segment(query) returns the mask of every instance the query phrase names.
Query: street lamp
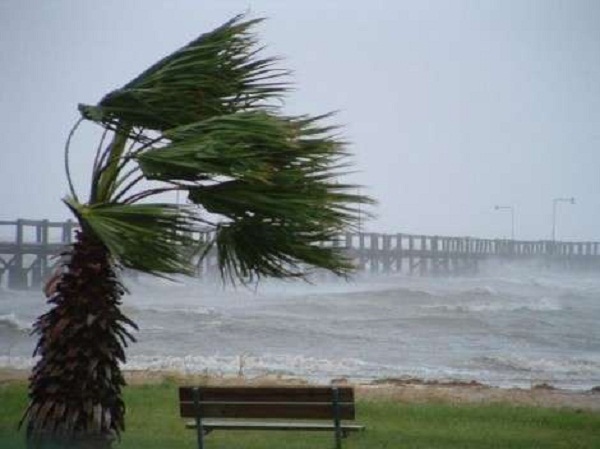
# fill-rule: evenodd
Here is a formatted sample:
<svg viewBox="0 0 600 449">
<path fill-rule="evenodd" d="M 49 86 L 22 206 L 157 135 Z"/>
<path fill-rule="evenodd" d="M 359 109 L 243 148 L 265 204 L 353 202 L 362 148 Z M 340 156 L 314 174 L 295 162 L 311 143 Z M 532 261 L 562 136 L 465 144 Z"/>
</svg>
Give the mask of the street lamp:
<svg viewBox="0 0 600 449">
<path fill-rule="evenodd" d="M 552 228 L 552 241 L 555 242 L 556 240 L 556 216 L 557 204 L 561 202 L 569 203 L 573 205 L 575 204 L 575 199 L 576 198 L 573 197 L 569 198 L 554 198 L 553 201 L 553 207 Z"/>
<path fill-rule="evenodd" d="M 363 219 L 362 214 L 361 203 L 359 199 L 358 204 L 358 232 L 359 234 L 362 233 L 362 228 L 363 222 L 362 224 Z M 360 196 L 360 188 L 358 188 L 357 191 L 357 195 Z"/>
<path fill-rule="evenodd" d="M 493 208 L 496 210 L 510 210 L 511 214 L 511 240 L 513 240 L 514 242 L 515 236 L 515 226 L 514 211 L 514 207 L 512 206 L 507 206 L 497 205 Z"/>
</svg>

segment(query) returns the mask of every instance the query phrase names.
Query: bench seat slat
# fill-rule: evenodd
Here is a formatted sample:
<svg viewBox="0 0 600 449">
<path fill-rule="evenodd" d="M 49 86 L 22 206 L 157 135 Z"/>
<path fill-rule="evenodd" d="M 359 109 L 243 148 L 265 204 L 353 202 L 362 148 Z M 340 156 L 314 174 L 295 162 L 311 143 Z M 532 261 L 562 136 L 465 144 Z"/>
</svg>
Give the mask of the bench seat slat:
<svg viewBox="0 0 600 449">
<path fill-rule="evenodd" d="M 202 387 L 199 393 L 201 401 L 246 402 L 331 402 L 332 398 L 331 387 Z M 352 387 L 338 387 L 339 402 L 354 402 L 354 392 Z M 183 402 L 193 402 L 193 387 L 181 387 L 179 390 L 179 399 Z"/>
<path fill-rule="evenodd" d="M 334 408 L 332 403 L 317 403 L 279 402 L 275 403 L 261 402 L 233 402 L 229 403 L 225 402 L 200 402 L 201 416 L 208 418 L 257 418 L 308 419 L 331 419 L 334 414 Z M 355 408 L 353 403 L 339 403 L 339 419 L 351 420 L 355 419 Z M 196 412 L 193 402 L 182 402 L 180 405 L 180 416 L 190 418 L 196 416 Z"/>
<path fill-rule="evenodd" d="M 331 431 L 335 430 L 334 424 L 324 423 L 302 422 L 293 422 L 241 421 L 240 420 L 232 421 L 204 420 L 203 423 L 203 428 L 207 431 L 222 429 L 235 430 L 288 430 L 311 431 Z M 348 424 L 341 423 L 341 429 L 346 432 L 357 431 L 364 431 L 364 425 Z M 196 428 L 195 422 L 188 422 L 185 428 L 192 429 Z"/>
</svg>

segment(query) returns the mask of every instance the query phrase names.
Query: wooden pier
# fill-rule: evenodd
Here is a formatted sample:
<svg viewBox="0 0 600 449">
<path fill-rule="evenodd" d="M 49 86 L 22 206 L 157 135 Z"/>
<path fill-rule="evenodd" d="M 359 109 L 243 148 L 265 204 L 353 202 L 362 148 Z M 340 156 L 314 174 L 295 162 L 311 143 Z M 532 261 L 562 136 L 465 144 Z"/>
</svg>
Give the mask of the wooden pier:
<svg viewBox="0 0 600 449">
<path fill-rule="evenodd" d="M 21 219 L 14 221 L 0 221 L 0 286 L 5 285 L 11 289 L 25 289 L 39 287 L 51 273 L 60 261 L 60 255 L 73 240 L 74 234 L 77 224 L 71 220 L 64 222 L 52 222 L 48 220 L 26 220 Z"/>
<path fill-rule="evenodd" d="M 424 275 L 457 275 L 478 273 L 481 262 L 488 261 L 513 262 L 518 261 L 533 261 L 542 267 L 552 267 L 564 269 L 600 270 L 600 242 L 516 241 L 504 239 L 487 239 L 467 237 L 451 237 L 405 234 L 390 234 L 362 233 L 360 234 L 346 234 L 343 246 L 357 263 L 360 270 L 375 273 L 402 273 Z"/>
<path fill-rule="evenodd" d="M 403 273 L 413 275 L 461 275 L 477 273 L 482 263 L 492 261 L 532 261 L 541 267 L 552 267 L 575 270 L 600 270 L 600 242 L 515 241 L 503 239 L 485 239 L 466 237 L 449 237 L 406 234 L 347 233 L 331 244 L 344 249 L 355 262 L 359 270 L 375 274 L 390 273 Z M 77 225 L 75 221 L 58 222 L 19 219 L 15 221 L 0 221 L 0 285 L 13 289 L 39 288 L 60 261 L 60 253 L 72 242 Z M 199 276 L 214 276 L 217 270 L 216 254 L 213 252 L 197 264 Z M 210 239 L 211 233 L 199 233 L 197 237 L 199 242 Z"/>
</svg>

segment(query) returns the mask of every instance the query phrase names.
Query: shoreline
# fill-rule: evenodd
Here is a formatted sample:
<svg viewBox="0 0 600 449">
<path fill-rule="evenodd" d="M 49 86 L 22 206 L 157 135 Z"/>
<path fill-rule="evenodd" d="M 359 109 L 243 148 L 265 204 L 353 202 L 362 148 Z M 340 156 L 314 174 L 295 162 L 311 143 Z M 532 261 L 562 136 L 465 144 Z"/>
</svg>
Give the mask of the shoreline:
<svg viewBox="0 0 600 449">
<path fill-rule="evenodd" d="M 418 378 L 384 378 L 366 382 L 351 382 L 344 378 L 331 380 L 332 384 L 354 386 L 358 400 L 382 400 L 403 402 L 412 404 L 440 402 L 460 405 L 473 404 L 507 404 L 517 406 L 529 406 L 547 408 L 564 408 L 600 412 L 600 386 L 587 390 L 570 390 L 560 389 L 544 383 L 527 388 L 504 388 L 491 386 L 476 382 L 423 380 Z M 257 386 L 264 385 L 312 385 L 309 381 L 298 377 L 271 375 L 252 377 L 240 376 L 190 375 L 177 372 L 153 370 L 125 370 L 124 375 L 128 385 L 154 385 L 169 382 L 180 384 L 241 385 Z M 22 369 L 0 368 L 0 386 L 18 382 L 26 382 L 31 371 Z"/>
</svg>

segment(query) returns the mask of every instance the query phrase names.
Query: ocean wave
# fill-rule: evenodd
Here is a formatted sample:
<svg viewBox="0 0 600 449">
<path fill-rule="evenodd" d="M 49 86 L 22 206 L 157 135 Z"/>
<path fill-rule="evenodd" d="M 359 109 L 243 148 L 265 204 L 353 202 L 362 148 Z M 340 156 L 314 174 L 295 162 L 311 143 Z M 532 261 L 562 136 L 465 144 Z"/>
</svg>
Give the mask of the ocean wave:
<svg viewBox="0 0 600 449">
<path fill-rule="evenodd" d="M 26 369 L 31 369 L 34 365 L 40 358 L 35 358 L 22 356 L 0 355 L 0 368 Z"/>
<path fill-rule="evenodd" d="M 500 296 L 498 290 L 490 286 L 485 285 L 483 286 L 479 286 L 467 289 L 459 293 L 460 296 L 475 296 L 479 297 L 483 296 L 485 297 Z"/>
<path fill-rule="evenodd" d="M 561 377 L 600 377 L 600 358 L 594 359 L 573 358 L 563 357 L 559 359 L 530 357 L 507 355 L 500 355 L 496 356 L 484 356 L 473 359 L 474 364 L 493 371 L 511 371 L 531 373 L 535 375 L 543 375 Z"/>
<path fill-rule="evenodd" d="M 25 321 L 17 317 L 16 313 L 10 313 L 1 315 L 0 316 L 0 327 L 4 326 L 14 331 L 22 332 L 23 333 L 27 333 L 31 331 L 33 323 Z"/>
<path fill-rule="evenodd" d="M 235 375 L 253 376 L 270 375 L 297 376 L 314 380 L 322 380 L 340 376 L 353 377 L 362 374 L 370 373 L 371 377 L 381 371 L 381 367 L 356 359 L 346 359 L 332 360 L 307 356 L 291 355 L 273 355 L 267 354 L 259 356 L 245 353 L 238 355 L 221 355 L 217 354 L 205 356 L 191 355 L 178 357 L 174 356 L 151 356 L 139 355 L 129 357 L 126 363 L 121 365 L 122 369 L 131 370 L 180 372 L 186 374 Z M 0 355 L 0 368 L 31 369 L 40 358 L 20 356 Z"/>
<path fill-rule="evenodd" d="M 334 292 L 326 295 L 329 299 L 333 300 L 341 298 L 345 299 L 362 298 L 368 297 L 373 300 L 381 299 L 406 300 L 412 299 L 423 300 L 439 296 L 439 295 L 425 289 L 401 287 L 392 287 L 387 286 L 386 288 L 374 286 L 371 288 L 360 290 L 351 290 L 343 292 Z M 317 294 L 313 294 L 309 296 L 316 301 L 321 302 L 325 295 Z"/>
<path fill-rule="evenodd" d="M 338 377 L 369 379 L 377 378 L 383 374 L 398 373 L 397 369 L 367 362 L 356 358 L 327 359 L 302 355 L 278 355 L 272 354 L 254 355 L 250 354 L 230 355 L 221 355 L 217 354 L 204 356 L 192 355 L 180 357 L 150 356 L 136 356 L 129 358 L 124 368 L 129 370 L 172 371 L 188 374 L 231 375 L 242 375 L 251 377 L 267 375 L 275 375 L 301 377 L 313 381 L 323 381 Z"/>
<path fill-rule="evenodd" d="M 538 299 L 525 298 L 513 299 L 500 298 L 494 301 L 482 301 L 462 302 L 458 304 L 437 303 L 421 305 L 420 308 L 425 309 L 439 311 L 459 313 L 475 313 L 498 312 L 522 312 L 526 311 L 539 312 L 547 312 L 560 311 L 565 309 L 557 298 L 543 297 Z"/>
<path fill-rule="evenodd" d="M 187 306 L 170 306 L 142 305 L 138 304 L 136 305 L 129 305 L 124 308 L 126 314 L 148 313 L 151 314 L 171 314 L 196 315 L 202 315 L 211 316 L 217 314 L 214 308 L 199 306 L 185 307 Z"/>
</svg>

